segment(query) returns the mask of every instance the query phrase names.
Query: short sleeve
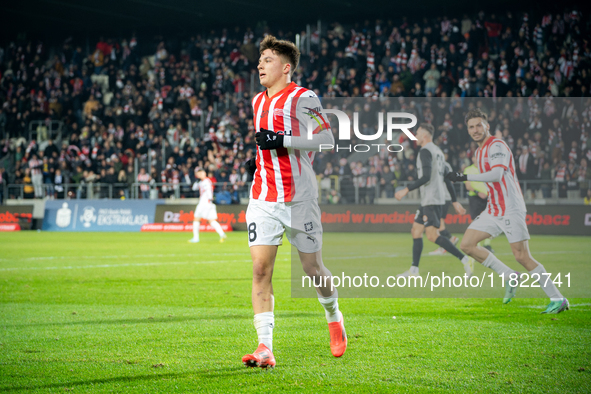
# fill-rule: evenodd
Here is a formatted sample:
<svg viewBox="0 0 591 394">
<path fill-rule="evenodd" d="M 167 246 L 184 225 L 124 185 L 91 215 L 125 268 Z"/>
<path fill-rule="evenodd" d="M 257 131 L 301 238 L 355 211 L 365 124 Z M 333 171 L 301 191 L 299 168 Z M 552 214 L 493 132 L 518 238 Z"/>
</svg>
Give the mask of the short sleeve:
<svg viewBox="0 0 591 394">
<path fill-rule="evenodd" d="M 492 143 L 488 151 L 489 164 L 491 168 L 500 167 L 504 168 L 505 170 L 508 168 L 511 155 L 511 153 L 506 145 L 500 141 Z"/>
</svg>

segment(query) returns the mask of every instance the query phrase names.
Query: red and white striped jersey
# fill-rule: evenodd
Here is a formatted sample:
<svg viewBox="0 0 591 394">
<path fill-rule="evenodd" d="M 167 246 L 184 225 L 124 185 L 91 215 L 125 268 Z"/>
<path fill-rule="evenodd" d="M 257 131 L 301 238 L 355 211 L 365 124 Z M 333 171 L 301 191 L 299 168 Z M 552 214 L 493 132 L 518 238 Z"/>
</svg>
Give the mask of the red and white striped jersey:
<svg viewBox="0 0 591 394">
<path fill-rule="evenodd" d="M 149 182 L 151 178 L 150 174 L 146 173 L 143 174 L 139 173 L 137 177 L 137 183 L 138 181 L 141 185 L 140 186 L 140 190 L 143 191 L 149 191 L 150 188 L 148 182 Z"/>
<path fill-rule="evenodd" d="M 41 170 L 40 166 L 42 165 L 42 161 L 41 161 L 37 159 L 30 159 L 28 165 L 29 163 L 29 167 L 31 170 L 31 175 L 39 175 L 41 174 Z"/>
<path fill-rule="evenodd" d="M 478 148 L 476 152 L 477 163 L 480 173 L 488 172 L 497 167 L 502 167 L 504 171 L 502 178 L 500 182 L 486 182 L 489 196 L 486 211 L 493 216 L 504 216 L 512 212 L 526 212 L 526 207 L 516 174 L 513 155 L 509 147 L 503 140 L 493 137 L 489 137 L 482 147 Z"/>
<path fill-rule="evenodd" d="M 257 169 L 255 173 L 250 193 L 250 198 L 263 201 L 274 202 L 288 202 L 318 199 L 317 180 L 312 166 L 314 152 L 290 148 L 282 148 L 270 150 L 262 150 L 257 146 Z M 277 132 L 294 137 L 305 136 L 307 132 L 308 120 L 312 117 L 321 119 L 321 125 L 315 130 L 314 134 L 329 127 L 321 114 L 321 104 L 315 93 L 292 82 L 287 87 L 269 98 L 266 91 L 257 94 L 252 101 L 254 118 L 255 134 L 264 129 Z"/>
<path fill-rule="evenodd" d="M 199 203 L 208 203 L 212 202 L 213 198 L 213 184 L 210 178 L 204 178 L 204 179 L 200 181 L 198 185 L 200 194 Z"/>
</svg>

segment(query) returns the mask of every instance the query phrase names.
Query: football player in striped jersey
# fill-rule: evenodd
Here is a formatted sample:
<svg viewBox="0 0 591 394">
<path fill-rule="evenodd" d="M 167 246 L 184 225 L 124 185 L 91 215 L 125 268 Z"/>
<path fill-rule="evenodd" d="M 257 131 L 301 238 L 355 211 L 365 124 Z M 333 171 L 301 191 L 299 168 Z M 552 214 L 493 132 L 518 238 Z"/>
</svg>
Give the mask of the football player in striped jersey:
<svg viewBox="0 0 591 394">
<path fill-rule="evenodd" d="M 274 367 L 276 362 L 272 352 L 272 334 L 274 326 L 274 302 L 272 276 L 276 255 L 284 233 L 291 244 L 297 251 L 305 274 L 313 279 L 320 303 L 324 308 L 330 334 L 330 345 L 333 356 L 340 357 L 345 352 L 347 341 L 342 314 L 339 310 L 337 290 L 331 288 L 331 274 L 322 261 L 322 235 L 321 214 L 318 204 L 317 182 L 312 166 L 314 155 L 323 144 L 335 144 L 332 132 L 322 113 L 320 102 L 315 93 L 292 82 L 291 78 L 299 62 L 300 52 L 294 44 L 269 35 L 260 43 L 260 56 L 258 68 L 260 83 L 267 89 L 254 97 L 252 102 L 257 146 L 256 158 L 251 159 L 246 167 L 254 171 L 249 203 L 246 214 L 250 250 L 253 263 L 252 303 L 254 311 L 254 323 L 258 336 L 259 345 L 254 353 L 245 355 L 242 360 L 246 366 L 266 368 Z"/>
<path fill-rule="evenodd" d="M 506 279 L 506 290 L 504 303 L 511 302 L 519 285 L 520 275 L 500 261 L 493 253 L 477 244 L 490 237 L 495 237 L 502 233 L 506 235 L 516 260 L 529 272 L 529 276 L 537 281 L 551 301 L 544 313 L 559 313 L 570 308 L 568 301 L 559 291 L 543 266 L 533 258 L 530 252 L 528 242 L 530 238 L 526 222 L 526 207 L 516 174 L 513 155 L 508 145 L 501 139 L 492 136 L 486 114 L 479 109 L 473 109 L 466 114 L 465 121 L 470 136 L 478 145 L 476 152 L 476 164 L 481 174 L 449 173 L 446 177 L 452 181 L 480 181 L 486 183 L 488 190 L 488 201 L 486 209 L 470 224 L 461 242 L 461 250 Z M 517 280 L 508 281 L 512 274 Z"/>
</svg>

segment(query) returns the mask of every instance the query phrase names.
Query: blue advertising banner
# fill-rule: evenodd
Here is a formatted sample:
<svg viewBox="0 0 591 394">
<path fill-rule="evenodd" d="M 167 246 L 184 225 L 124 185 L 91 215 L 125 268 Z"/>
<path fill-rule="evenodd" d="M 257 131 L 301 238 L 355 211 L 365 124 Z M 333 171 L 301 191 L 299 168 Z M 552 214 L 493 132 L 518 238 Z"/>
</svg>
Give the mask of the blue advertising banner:
<svg viewBox="0 0 591 394">
<path fill-rule="evenodd" d="M 45 206 L 45 212 L 42 229 L 46 231 L 110 232 L 132 232 L 141 230 L 142 225 L 154 222 L 156 205 L 162 204 L 164 200 L 48 200 Z"/>
</svg>

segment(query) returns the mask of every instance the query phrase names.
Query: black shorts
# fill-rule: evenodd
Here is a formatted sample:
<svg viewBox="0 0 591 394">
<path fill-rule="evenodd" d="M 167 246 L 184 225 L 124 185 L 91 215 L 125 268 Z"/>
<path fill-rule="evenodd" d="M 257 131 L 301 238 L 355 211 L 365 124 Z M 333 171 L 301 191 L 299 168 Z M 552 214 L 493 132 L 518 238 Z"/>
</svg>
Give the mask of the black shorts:
<svg viewBox="0 0 591 394">
<path fill-rule="evenodd" d="M 426 227 L 433 226 L 439 229 L 440 225 L 440 222 L 444 205 L 431 205 L 429 206 L 421 206 L 417 211 L 415 217 L 415 222 Z"/>
<path fill-rule="evenodd" d="M 469 212 L 472 219 L 473 220 L 475 220 L 486 208 L 487 204 L 487 200 L 483 199 L 478 196 L 469 196 Z"/>
</svg>

